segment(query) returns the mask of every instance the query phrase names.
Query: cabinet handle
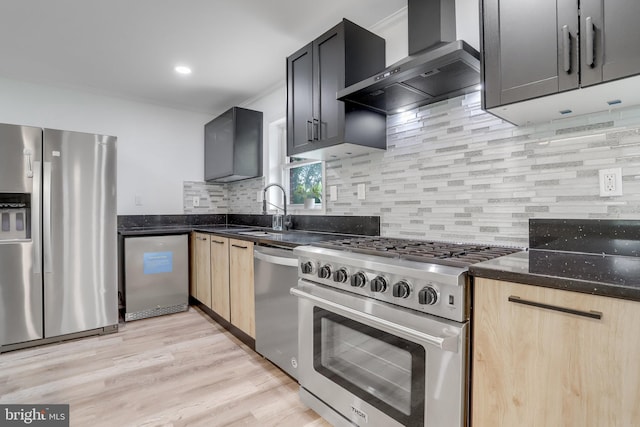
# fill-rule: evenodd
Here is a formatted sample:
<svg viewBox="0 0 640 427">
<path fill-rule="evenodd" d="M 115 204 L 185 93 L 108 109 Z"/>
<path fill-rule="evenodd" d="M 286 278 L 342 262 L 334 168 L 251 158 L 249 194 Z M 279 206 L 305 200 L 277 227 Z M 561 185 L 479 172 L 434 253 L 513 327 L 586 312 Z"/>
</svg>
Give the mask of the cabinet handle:
<svg viewBox="0 0 640 427">
<path fill-rule="evenodd" d="M 249 247 L 245 246 L 242 246 L 234 244 L 232 244 L 232 246 L 240 249 L 246 249 Z"/>
<path fill-rule="evenodd" d="M 587 312 L 563 307 L 555 306 L 537 302 L 526 300 L 524 300 L 517 296 L 509 296 L 508 299 L 509 302 L 547 309 L 580 316 L 590 318 L 601 320 L 602 318 L 602 312 L 592 311 Z"/>
<path fill-rule="evenodd" d="M 198 240 L 206 241 L 208 239 L 204 237 L 197 237 L 197 241 Z"/>
<path fill-rule="evenodd" d="M 571 35 L 567 25 L 562 26 L 563 53 L 564 57 L 564 70 L 567 74 L 571 72 Z"/>
<path fill-rule="evenodd" d="M 593 68 L 595 65 L 594 59 L 595 55 L 595 28 L 592 21 L 592 17 L 588 17 L 585 19 L 586 33 L 586 64 Z"/>
<path fill-rule="evenodd" d="M 312 140 L 313 142 L 313 129 L 312 131 L 313 125 L 311 120 L 307 121 L 307 141 L 311 142 Z"/>
<path fill-rule="evenodd" d="M 212 238 L 211 242 L 213 243 L 220 244 L 225 244 L 223 243 L 225 242 L 221 241 L 214 240 Z"/>
<path fill-rule="evenodd" d="M 315 119 L 313 119 L 313 136 L 314 140 L 318 141 L 320 138 L 320 131 L 319 120 Z"/>
</svg>

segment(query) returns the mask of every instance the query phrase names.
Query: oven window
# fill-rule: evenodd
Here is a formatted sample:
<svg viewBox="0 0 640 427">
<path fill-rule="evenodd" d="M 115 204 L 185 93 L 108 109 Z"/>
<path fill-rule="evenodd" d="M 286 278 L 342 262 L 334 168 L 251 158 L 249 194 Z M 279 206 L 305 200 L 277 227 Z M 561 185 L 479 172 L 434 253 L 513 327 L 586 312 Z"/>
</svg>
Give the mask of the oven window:
<svg viewBox="0 0 640 427">
<path fill-rule="evenodd" d="M 420 345 L 320 308 L 314 306 L 314 367 L 316 371 L 404 425 L 424 425 L 425 379 L 425 349 Z"/>
</svg>

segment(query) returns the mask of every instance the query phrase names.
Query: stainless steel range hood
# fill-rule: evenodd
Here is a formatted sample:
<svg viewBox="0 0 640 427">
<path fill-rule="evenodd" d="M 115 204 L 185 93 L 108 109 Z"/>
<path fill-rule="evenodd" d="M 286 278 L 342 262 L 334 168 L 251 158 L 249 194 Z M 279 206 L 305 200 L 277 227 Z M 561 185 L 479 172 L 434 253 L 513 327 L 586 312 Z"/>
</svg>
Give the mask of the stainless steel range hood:
<svg viewBox="0 0 640 427">
<path fill-rule="evenodd" d="M 338 92 L 337 99 L 365 106 L 373 110 L 388 114 L 393 114 L 475 91 L 480 83 L 480 56 L 477 50 L 462 40 L 456 40 L 455 0 L 408 0 L 409 56 L 377 74 Z"/>
</svg>

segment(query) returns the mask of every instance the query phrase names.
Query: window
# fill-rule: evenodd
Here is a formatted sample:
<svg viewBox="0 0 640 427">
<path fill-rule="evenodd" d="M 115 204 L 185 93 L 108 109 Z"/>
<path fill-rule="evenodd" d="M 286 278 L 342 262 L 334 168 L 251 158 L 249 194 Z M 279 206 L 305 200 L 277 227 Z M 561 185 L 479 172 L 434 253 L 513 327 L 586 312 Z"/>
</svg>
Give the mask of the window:
<svg viewBox="0 0 640 427">
<path fill-rule="evenodd" d="M 324 197 L 324 183 L 325 166 L 323 161 L 305 159 L 286 156 L 286 120 L 283 118 L 270 124 L 268 151 L 268 171 L 267 183 L 279 183 L 286 189 L 288 205 L 287 209 L 292 213 L 319 214 L 325 212 Z M 268 199 L 270 203 L 282 206 L 281 192 L 270 189 Z"/>
<path fill-rule="evenodd" d="M 290 205 L 296 205 L 295 207 L 302 207 L 305 209 L 315 209 L 317 206 L 322 207 L 323 195 L 324 162 L 297 158 L 289 158 L 289 162 L 284 164 L 284 173 L 286 180 Z"/>
</svg>

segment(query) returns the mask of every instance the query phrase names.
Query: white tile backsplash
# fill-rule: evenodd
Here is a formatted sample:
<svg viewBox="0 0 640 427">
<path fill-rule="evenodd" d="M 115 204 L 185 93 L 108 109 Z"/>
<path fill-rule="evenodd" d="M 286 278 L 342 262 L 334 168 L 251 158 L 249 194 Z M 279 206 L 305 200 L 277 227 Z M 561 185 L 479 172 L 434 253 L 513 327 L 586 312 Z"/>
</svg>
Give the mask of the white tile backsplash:
<svg viewBox="0 0 640 427">
<path fill-rule="evenodd" d="M 640 106 L 536 125 L 516 127 L 481 110 L 479 92 L 392 116 L 387 119 L 387 151 L 331 161 L 326 163 L 326 187 L 337 186 L 338 200 L 332 201 L 325 197 L 327 215 L 372 215 L 381 217 L 381 234 L 394 237 L 507 244 L 525 246 L 528 242 L 528 218 L 615 218 L 636 219 L 640 213 Z M 185 213 L 239 213 L 260 214 L 262 206 L 255 196 L 264 186 L 264 177 L 222 185 L 184 182 Z M 599 198 L 598 168 L 622 167 L 624 196 Z M 365 184 L 366 200 L 357 199 L 357 184 Z M 201 207 L 192 208 L 190 202 L 196 193 L 201 196 Z"/>
</svg>

